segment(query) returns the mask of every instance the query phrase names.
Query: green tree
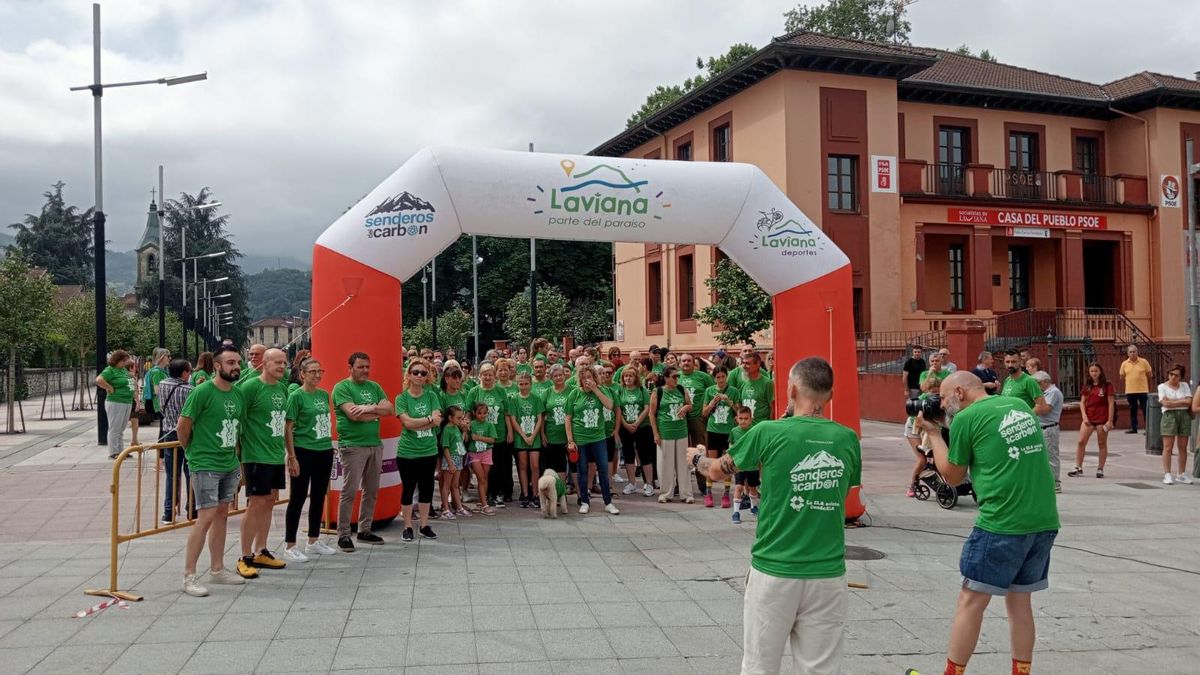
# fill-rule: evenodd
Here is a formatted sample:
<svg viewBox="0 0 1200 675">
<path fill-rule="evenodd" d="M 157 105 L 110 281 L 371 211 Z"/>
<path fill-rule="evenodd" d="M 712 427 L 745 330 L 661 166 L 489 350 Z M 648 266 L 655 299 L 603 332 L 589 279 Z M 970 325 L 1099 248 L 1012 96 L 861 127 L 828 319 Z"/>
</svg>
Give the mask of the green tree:
<svg viewBox="0 0 1200 675">
<path fill-rule="evenodd" d="M 910 0 L 827 0 L 824 4 L 811 7 L 800 5 L 784 13 L 785 27 L 788 32 L 803 30 L 876 42 L 897 42 L 909 45 L 910 23 L 905 17 Z M 890 30 L 889 26 L 894 20 L 894 28 Z"/>
<path fill-rule="evenodd" d="M 987 49 L 982 50 L 978 55 L 974 54 L 969 47 L 969 46 L 964 43 L 955 49 L 954 53 L 966 56 L 972 56 L 985 61 L 993 62 L 997 62 L 997 58 Z"/>
<path fill-rule="evenodd" d="M 271 316 L 289 316 L 299 314 L 301 309 L 309 309 L 311 302 L 311 271 L 290 268 L 265 270 L 257 274 L 247 275 L 245 281 L 248 292 L 248 309 L 251 320 L 255 321 Z"/>
<path fill-rule="evenodd" d="M 634 112 L 627 121 L 627 128 L 634 127 L 691 91 L 699 87 L 746 57 L 758 51 L 755 46 L 745 43 L 738 43 L 733 45 L 723 54 L 716 57 L 709 57 L 707 61 L 697 56 L 696 66 L 701 72 L 694 76 L 685 80 L 681 85 L 657 86 L 638 110 Z"/>
<path fill-rule="evenodd" d="M 8 365 L 6 372 L 5 391 L 7 402 L 6 433 L 15 433 L 14 409 L 18 349 L 40 345 L 53 326 L 52 307 L 55 292 L 53 284 L 47 274 L 35 272 L 21 253 L 11 253 L 0 264 L 0 348 L 7 349 Z"/>
<path fill-rule="evenodd" d="M 538 285 L 538 320 L 540 333 L 555 343 L 572 327 L 567 297 L 556 287 L 545 285 Z M 506 309 L 504 323 L 504 333 L 513 345 L 525 345 L 530 343 L 530 299 L 529 288 L 520 294 L 515 296 L 510 300 Z"/>
<path fill-rule="evenodd" d="M 473 332 L 473 322 L 472 315 L 461 309 L 453 308 L 444 312 L 438 316 L 437 348 L 452 348 L 462 351 Z"/>
<path fill-rule="evenodd" d="M 717 301 L 699 311 L 697 317 L 702 323 L 721 329 L 718 339 L 722 345 L 748 344 L 755 345 L 754 334 L 771 327 L 773 317 L 771 297 L 739 267 L 729 259 L 723 259 L 718 263 L 715 276 L 704 280 L 706 286 L 717 295 Z"/>
<path fill-rule="evenodd" d="M 53 185 L 53 190 L 43 193 L 46 200 L 39 214 L 26 214 L 22 223 L 15 223 L 8 227 L 18 230 L 12 247 L 22 252 L 30 265 L 46 269 L 55 284 L 68 284 L 91 285 L 93 278 L 92 209 L 80 213 L 76 206 L 66 204 L 63 193 L 64 183 L 60 181 Z"/>
<path fill-rule="evenodd" d="M 570 314 L 570 322 L 572 334 L 579 344 L 589 344 L 612 339 L 613 311 L 611 299 L 590 298 L 579 302 L 573 302 Z M 539 316 L 540 314 L 540 295 L 539 297 Z"/>
<path fill-rule="evenodd" d="M 405 348 L 413 348 L 418 349 L 433 348 L 432 327 L 432 322 L 427 319 L 423 319 L 403 329 L 402 340 Z"/>
</svg>

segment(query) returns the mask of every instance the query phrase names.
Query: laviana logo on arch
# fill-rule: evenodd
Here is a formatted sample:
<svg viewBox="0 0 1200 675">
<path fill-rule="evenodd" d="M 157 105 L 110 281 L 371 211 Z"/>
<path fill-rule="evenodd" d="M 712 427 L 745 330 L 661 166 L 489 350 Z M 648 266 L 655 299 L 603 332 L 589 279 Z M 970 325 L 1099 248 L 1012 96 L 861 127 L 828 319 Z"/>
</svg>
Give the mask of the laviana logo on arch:
<svg viewBox="0 0 1200 675">
<path fill-rule="evenodd" d="M 748 242 L 754 250 L 774 251 L 786 257 L 817 256 L 824 250 L 826 245 L 826 239 L 818 235 L 809 227 L 793 218 L 786 217 L 784 213 L 773 207 L 759 211 L 760 217 L 756 224 L 756 233 Z"/>
<path fill-rule="evenodd" d="M 429 227 L 435 220 L 436 209 L 431 203 L 407 191 L 386 198 L 366 214 L 364 221 L 368 238 L 385 238 L 422 235 L 428 232 Z"/>
<path fill-rule="evenodd" d="M 579 167 L 572 159 L 562 159 L 559 164 L 565 178 L 548 185 L 536 184 L 535 191 L 526 198 L 534 215 L 545 219 L 545 224 L 556 227 L 609 229 L 613 230 L 642 229 L 654 221 L 661 220 L 671 207 L 664 190 L 653 185 L 651 180 L 639 177 L 636 166 L 620 168 L 604 162 Z"/>
</svg>

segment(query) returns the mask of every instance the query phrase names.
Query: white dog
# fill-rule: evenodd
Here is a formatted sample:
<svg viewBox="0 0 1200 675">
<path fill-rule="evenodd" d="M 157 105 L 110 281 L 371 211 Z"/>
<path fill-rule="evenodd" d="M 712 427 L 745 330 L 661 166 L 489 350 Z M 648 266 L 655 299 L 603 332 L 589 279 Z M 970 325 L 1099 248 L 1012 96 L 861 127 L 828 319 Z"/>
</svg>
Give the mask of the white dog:
<svg viewBox="0 0 1200 675">
<path fill-rule="evenodd" d="M 543 518 L 557 518 L 560 510 L 564 515 L 567 511 L 567 503 L 565 491 L 560 496 L 558 485 L 562 482 L 557 473 L 552 469 L 546 469 L 543 474 L 538 480 L 537 487 Z"/>
</svg>

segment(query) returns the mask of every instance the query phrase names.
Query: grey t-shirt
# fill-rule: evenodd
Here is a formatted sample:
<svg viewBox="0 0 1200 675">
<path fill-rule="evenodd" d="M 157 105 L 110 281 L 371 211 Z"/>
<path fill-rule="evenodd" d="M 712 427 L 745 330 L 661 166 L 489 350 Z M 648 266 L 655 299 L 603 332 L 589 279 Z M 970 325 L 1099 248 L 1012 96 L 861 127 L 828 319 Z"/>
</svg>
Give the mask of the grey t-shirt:
<svg viewBox="0 0 1200 675">
<path fill-rule="evenodd" d="M 1050 409 L 1046 414 L 1038 416 L 1042 426 L 1059 423 L 1064 402 L 1064 395 L 1055 385 L 1051 384 L 1043 393 L 1044 398 Z"/>
</svg>

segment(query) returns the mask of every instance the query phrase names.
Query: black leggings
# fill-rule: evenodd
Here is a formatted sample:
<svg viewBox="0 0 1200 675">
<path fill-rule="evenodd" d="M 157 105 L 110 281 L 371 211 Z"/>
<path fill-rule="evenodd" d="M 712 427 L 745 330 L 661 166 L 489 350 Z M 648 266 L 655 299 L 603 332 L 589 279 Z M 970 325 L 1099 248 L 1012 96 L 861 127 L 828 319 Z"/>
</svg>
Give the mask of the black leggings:
<svg viewBox="0 0 1200 675">
<path fill-rule="evenodd" d="M 656 462 L 657 454 L 657 449 L 653 439 L 653 433 L 649 425 L 638 426 L 636 433 L 630 433 L 624 427 L 619 431 L 622 445 L 622 454 L 626 464 L 632 466 L 636 458 L 640 460 L 640 464 L 653 466 Z"/>
<path fill-rule="evenodd" d="M 308 537 L 315 538 L 320 535 L 321 516 L 324 510 L 324 503 L 330 481 L 334 453 L 331 449 L 323 450 L 311 450 L 296 446 L 295 451 L 299 467 L 299 474 L 291 478 L 291 485 L 285 520 L 285 542 L 292 544 L 296 543 L 297 532 L 306 495 L 309 499 L 308 518 Z"/>
<path fill-rule="evenodd" d="M 426 457 L 411 459 L 397 457 L 397 464 L 402 486 L 402 497 L 401 502 L 403 506 L 411 506 L 414 501 L 414 488 L 419 494 L 419 503 L 424 504 L 431 504 L 434 493 L 434 478 L 438 459 L 438 455 L 434 454 Z"/>
<path fill-rule="evenodd" d="M 513 479 L 514 445 L 506 442 L 497 442 L 493 447 L 493 463 L 490 469 L 488 486 L 489 496 L 502 498 L 507 501 L 511 500 L 514 487 Z"/>
</svg>

